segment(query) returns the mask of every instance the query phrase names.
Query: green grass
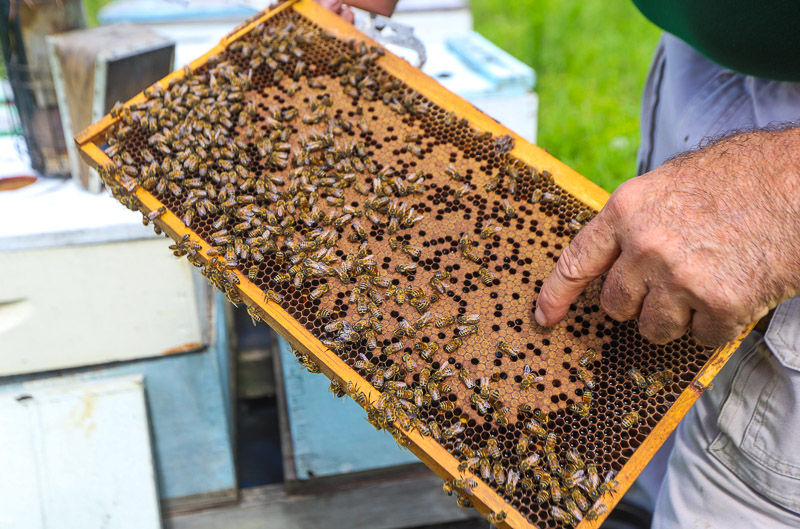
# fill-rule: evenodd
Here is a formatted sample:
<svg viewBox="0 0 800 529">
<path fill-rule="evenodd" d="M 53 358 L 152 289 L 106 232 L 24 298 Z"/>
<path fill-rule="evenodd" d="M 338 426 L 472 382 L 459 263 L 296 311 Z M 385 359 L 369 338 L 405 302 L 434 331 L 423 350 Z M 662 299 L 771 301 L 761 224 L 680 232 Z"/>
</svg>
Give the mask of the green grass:
<svg viewBox="0 0 800 529">
<path fill-rule="evenodd" d="M 639 139 L 638 119 L 641 91 L 660 31 L 640 14 L 629 0 L 516 0 L 470 0 L 476 30 L 519 59 L 533 67 L 537 73 L 537 91 L 540 97 L 538 144 L 584 175 L 610 191 L 635 174 L 635 160 Z"/>
<path fill-rule="evenodd" d="M 83 0 L 84 8 L 85 10 L 86 20 L 88 27 L 94 27 L 98 25 L 97 17 L 99 10 L 112 0 Z"/>
</svg>

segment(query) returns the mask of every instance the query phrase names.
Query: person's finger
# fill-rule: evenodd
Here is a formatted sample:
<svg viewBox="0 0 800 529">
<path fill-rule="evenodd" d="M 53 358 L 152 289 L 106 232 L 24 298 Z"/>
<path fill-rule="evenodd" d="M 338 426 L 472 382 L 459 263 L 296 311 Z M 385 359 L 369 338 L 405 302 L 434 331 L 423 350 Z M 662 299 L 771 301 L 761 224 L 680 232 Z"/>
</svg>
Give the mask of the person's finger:
<svg viewBox="0 0 800 529">
<path fill-rule="evenodd" d="M 597 217 L 583 228 L 563 251 L 557 262 L 554 270 L 544 283 L 536 302 L 535 318 L 538 324 L 547 326 L 555 324 L 565 316 L 570 306 L 590 282 L 607 271 L 619 255 L 620 250 L 615 238 L 613 228 L 607 220 L 611 215 L 601 212 Z"/>
<path fill-rule="evenodd" d="M 675 291 L 663 287 L 650 290 L 643 301 L 639 322 L 639 330 L 641 335 L 648 340 L 657 344 L 664 344 L 679 338 L 684 335 L 692 319 L 692 309 L 682 295 Z"/>
<path fill-rule="evenodd" d="M 692 336 L 699 344 L 710 347 L 718 347 L 734 339 L 741 332 L 741 327 L 732 322 L 721 319 L 706 312 L 697 311 L 692 318 L 691 327 Z"/>
<path fill-rule="evenodd" d="M 341 14 L 342 8 L 342 0 L 317 0 L 320 5 L 333 12 L 337 14 Z"/>
<path fill-rule="evenodd" d="M 604 280 L 600 299 L 603 310 L 613 319 L 619 321 L 626 321 L 634 319 L 639 316 L 643 302 L 648 293 L 648 289 L 636 266 L 623 256 L 615 261 Z"/>
<path fill-rule="evenodd" d="M 343 6 L 339 14 L 343 20 L 352 24 L 354 23 L 354 13 L 351 8 L 347 6 Z"/>
</svg>

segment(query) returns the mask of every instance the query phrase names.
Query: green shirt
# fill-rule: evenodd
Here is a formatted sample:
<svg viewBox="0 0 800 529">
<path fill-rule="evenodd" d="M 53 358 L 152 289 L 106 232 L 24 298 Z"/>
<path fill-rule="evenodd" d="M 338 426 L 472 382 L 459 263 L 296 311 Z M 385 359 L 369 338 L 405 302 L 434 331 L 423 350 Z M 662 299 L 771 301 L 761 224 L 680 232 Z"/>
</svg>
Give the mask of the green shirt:
<svg viewBox="0 0 800 529">
<path fill-rule="evenodd" d="M 708 58 L 725 67 L 745 74 L 769 79 L 785 81 L 800 81 L 800 0 L 633 0 L 642 13 L 656 25 L 686 42 Z"/>
</svg>

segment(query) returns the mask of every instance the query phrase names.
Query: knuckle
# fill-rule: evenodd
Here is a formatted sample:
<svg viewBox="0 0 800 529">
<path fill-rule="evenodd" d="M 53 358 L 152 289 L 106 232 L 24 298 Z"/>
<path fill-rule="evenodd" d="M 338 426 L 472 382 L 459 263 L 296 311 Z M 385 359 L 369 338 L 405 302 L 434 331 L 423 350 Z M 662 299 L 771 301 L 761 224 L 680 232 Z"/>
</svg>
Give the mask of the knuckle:
<svg viewBox="0 0 800 529">
<path fill-rule="evenodd" d="M 619 302 L 618 298 L 611 294 L 605 286 L 601 292 L 600 301 L 600 305 L 607 315 L 616 321 L 623 322 L 633 319 L 636 315 L 624 310 Z"/>
<path fill-rule="evenodd" d="M 557 273 L 567 282 L 577 282 L 583 279 L 582 267 L 580 263 L 580 260 L 576 254 L 576 251 L 571 244 L 563 251 L 556 264 Z"/>
<path fill-rule="evenodd" d="M 721 346 L 735 338 L 738 333 L 736 328 L 720 324 L 712 324 L 714 325 L 704 326 L 692 329 L 693 338 L 701 345 L 708 347 L 717 347 Z"/>
<path fill-rule="evenodd" d="M 649 341 L 655 344 L 666 344 L 682 336 L 686 329 L 676 322 L 672 321 L 666 321 L 643 314 L 639 321 L 639 330 L 641 335 Z"/>
<path fill-rule="evenodd" d="M 620 185 L 609 198 L 604 208 L 608 210 L 611 214 L 621 215 L 630 209 L 632 198 L 635 193 L 633 192 L 634 184 L 632 180 L 629 180 Z"/>
<path fill-rule="evenodd" d="M 613 268 L 605 280 L 601 291 L 600 300 L 601 306 L 611 318 L 617 321 L 627 321 L 637 317 L 639 310 L 639 304 L 635 294 L 627 283 L 623 279 L 624 273 L 619 271 L 617 268 Z"/>
</svg>

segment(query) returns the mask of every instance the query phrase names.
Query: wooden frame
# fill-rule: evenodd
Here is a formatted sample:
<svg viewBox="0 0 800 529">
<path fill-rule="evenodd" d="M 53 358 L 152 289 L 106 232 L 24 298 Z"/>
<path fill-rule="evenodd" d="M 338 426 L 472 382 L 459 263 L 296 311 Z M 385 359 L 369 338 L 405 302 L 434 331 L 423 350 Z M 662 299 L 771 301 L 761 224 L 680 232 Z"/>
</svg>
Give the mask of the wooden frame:
<svg viewBox="0 0 800 529">
<path fill-rule="evenodd" d="M 524 162 L 553 174 L 557 184 L 594 210 L 600 210 L 608 198 L 608 193 L 543 150 L 527 142 L 440 85 L 402 59 L 388 53 L 379 60 L 382 67 L 436 104 L 466 118 L 473 127 L 499 135 L 511 135 L 516 141 L 511 154 Z M 581 529 L 595 529 L 600 525 L 612 508 L 736 349 L 750 327 L 741 336 L 716 352 L 672 405 L 667 413 L 637 449 L 616 478 L 619 483 L 615 493 L 608 493 L 603 498 L 609 509 L 594 520 L 585 519 L 577 526 Z M 343 386 L 349 381 L 355 382 L 366 394 L 370 403 L 377 400 L 380 393 L 276 303 L 264 300 L 264 294 L 239 271 L 234 271 L 240 282 L 236 287 L 243 301 L 250 307 L 255 308 L 263 319 L 296 349 L 310 356 L 328 378 L 339 381 Z M 415 431 L 404 431 L 410 442 L 409 449 L 443 479 L 470 476 L 476 478 L 479 485 L 472 490 L 471 503 L 484 515 L 506 510 L 507 518 L 498 526 L 519 529 L 537 529 L 522 514 L 511 508 L 501 496 L 471 473 L 458 471 L 459 461 L 434 440 Z M 191 63 L 189 68 L 196 69 L 258 24 L 287 9 L 292 9 L 343 40 L 356 39 L 379 45 L 333 14 L 310 0 L 289 1 L 257 17 L 248 24 L 240 27 L 204 55 Z M 96 167 L 112 163 L 99 146 L 104 140 L 105 133 L 117 120 L 106 115 L 102 120 L 77 135 L 75 140 L 87 162 Z M 154 222 L 173 239 L 178 240 L 187 234 L 200 243 L 199 259 L 207 265 L 209 245 L 168 211 Z M 145 215 L 163 205 L 150 193 L 140 188 L 132 193 Z M 183 70 L 177 70 L 159 82 L 164 88 L 171 80 L 184 76 Z M 145 96 L 139 93 L 128 104 L 142 102 Z"/>
</svg>

